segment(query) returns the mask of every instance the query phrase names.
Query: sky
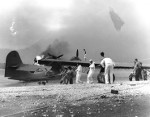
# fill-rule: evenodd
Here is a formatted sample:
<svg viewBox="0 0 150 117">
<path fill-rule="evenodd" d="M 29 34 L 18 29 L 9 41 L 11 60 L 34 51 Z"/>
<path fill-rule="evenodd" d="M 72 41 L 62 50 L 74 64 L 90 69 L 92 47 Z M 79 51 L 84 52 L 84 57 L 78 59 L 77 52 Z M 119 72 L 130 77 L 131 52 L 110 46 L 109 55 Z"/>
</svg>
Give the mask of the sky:
<svg viewBox="0 0 150 117">
<path fill-rule="evenodd" d="M 18 50 L 22 58 L 25 63 L 32 63 L 35 56 L 40 54 L 49 49 L 53 53 L 57 55 L 64 54 L 64 59 L 69 59 L 75 55 L 76 49 L 79 49 L 79 55 L 82 60 L 85 48 L 87 52 L 87 59 L 92 59 L 99 62 L 100 58 L 99 52 L 104 51 L 106 56 L 112 58 L 115 62 L 128 63 L 133 63 L 134 59 L 137 58 L 143 62 L 150 64 L 150 54 L 149 52 L 150 48 L 149 43 L 150 45 L 150 13 L 149 15 L 150 8 L 148 5 L 150 0 L 31 0 L 0 0 L 1 3 L 0 6 L 0 53 L 2 57 L 0 58 L 0 62 L 5 62 L 5 58 L 8 52 L 12 50 Z M 111 15 L 111 11 L 115 14 L 114 18 L 118 17 L 123 22 L 120 28 L 117 29 Z"/>
</svg>

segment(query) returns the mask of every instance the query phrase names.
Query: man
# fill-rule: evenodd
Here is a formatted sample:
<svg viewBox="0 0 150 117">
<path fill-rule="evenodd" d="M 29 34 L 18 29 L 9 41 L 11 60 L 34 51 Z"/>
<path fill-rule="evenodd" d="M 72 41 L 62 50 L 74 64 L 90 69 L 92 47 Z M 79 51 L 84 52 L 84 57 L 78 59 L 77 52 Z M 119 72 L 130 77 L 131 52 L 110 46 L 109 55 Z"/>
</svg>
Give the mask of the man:
<svg viewBox="0 0 150 117">
<path fill-rule="evenodd" d="M 87 77 L 87 82 L 88 84 L 93 83 L 93 76 L 95 69 L 95 62 L 91 61 L 93 60 L 88 60 L 90 61 L 89 71 Z"/>
<path fill-rule="evenodd" d="M 102 67 L 102 65 L 98 66 L 100 67 L 99 70 L 100 70 L 98 76 L 97 74 L 97 79 L 98 83 L 105 83 L 105 78 L 104 74 L 105 72 L 105 68 Z M 113 73 L 113 83 L 115 80 L 115 75 Z M 109 79 L 109 84 L 110 82 L 110 77 Z"/>
<path fill-rule="evenodd" d="M 63 70 L 60 75 L 61 75 L 60 84 L 66 84 L 67 80 L 66 82 L 67 78 L 67 72 L 68 68 L 66 67 L 64 67 Z"/>
<path fill-rule="evenodd" d="M 105 59 L 104 54 L 104 52 L 101 52 L 100 54 L 103 59 L 100 64 L 101 64 L 104 69 L 105 67 L 105 74 L 104 72 L 105 76 L 105 84 L 108 84 L 109 83 L 109 79 L 110 77 L 110 82 L 112 85 L 113 81 L 113 70 L 115 65 L 111 58 L 107 58 L 107 56 Z"/>
<path fill-rule="evenodd" d="M 64 83 L 62 84 L 69 84 L 67 83 L 73 84 L 74 72 L 72 68 L 71 67 L 70 65 L 68 68 L 66 68 L 62 74 L 63 74 L 63 76 L 60 81 L 60 84 Z"/>
<path fill-rule="evenodd" d="M 147 80 L 147 70 L 143 69 L 142 72 L 142 76 L 143 80 Z"/>
<path fill-rule="evenodd" d="M 134 68 L 133 72 L 135 75 L 135 80 L 138 81 L 141 79 L 142 79 L 142 73 L 141 75 L 142 69 L 142 63 L 137 60 L 139 59 L 135 59 L 134 64 Z"/>
<path fill-rule="evenodd" d="M 86 56 L 86 50 L 84 49 L 83 48 L 84 52 L 84 60 L 85 62 L 87 57 Z"/>
<path fill-rule="evenodd" d="M 105 79 L 104 74 L 105 71 L 103 67 L 101 66 L 103 65 L 98 66 L 100 67 L 100 70 L 98 75 L 97 76 L 98 83 L 105 83 Z"/>
<path fill-rule="evenodd" d="M 76 70 L 76 83 L 81 83 L 83 82 L 79 79 L 81 79 L 82 71 L 82 67 L 83 66 L 79 65 Z"/>
<path fill-rule="evenodd" d="M 73 84 L 74 72 L 74 71 L 70 65 L 68 68 L 68 73 L 67 71 L 68 77 L 68 82 L 71 84 Z"/>
</svg>

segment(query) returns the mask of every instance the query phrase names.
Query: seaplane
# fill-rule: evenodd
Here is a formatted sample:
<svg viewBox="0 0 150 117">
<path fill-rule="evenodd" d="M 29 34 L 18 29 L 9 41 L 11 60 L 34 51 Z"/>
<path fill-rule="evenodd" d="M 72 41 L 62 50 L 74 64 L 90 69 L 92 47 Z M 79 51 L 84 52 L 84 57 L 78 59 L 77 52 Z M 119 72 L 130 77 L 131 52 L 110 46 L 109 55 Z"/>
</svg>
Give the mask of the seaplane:
<svg viewBox="0 0 150 117">
<path fill-rule="evenodd" d="M 56 63 L 55 60 L 59 60 L 63 55 L 63 54 L 56 56 L 49 53 L 47 54 L 49 55 L 43 58 L 41 57 L 42 60 L 52 60 L 46 65 L 42 65 L 41 61 L 38 59 L 33 61 L 38 63 L 36 64 L 24 64 L 22 61 L 18 52 L 14 50 L 14 51 L 9 52 L 7 56 L 6 55 L 5 72 L 5 77 L 8 77 L 8 79 L 19 80 L 19 81 L 28 82 L 38 82 L 39 84 L 43 84 L 45 85 L 49 80 L 53 80 L 60 79 L 61 77 L 62 68 L 61 61 Z M 80 60 L 80 58 L 78 56 L 78 49 L 76 55 L 77 56 L 72 57 L 71 60 L 71 61 L 76 60 Z"/>
</svg>

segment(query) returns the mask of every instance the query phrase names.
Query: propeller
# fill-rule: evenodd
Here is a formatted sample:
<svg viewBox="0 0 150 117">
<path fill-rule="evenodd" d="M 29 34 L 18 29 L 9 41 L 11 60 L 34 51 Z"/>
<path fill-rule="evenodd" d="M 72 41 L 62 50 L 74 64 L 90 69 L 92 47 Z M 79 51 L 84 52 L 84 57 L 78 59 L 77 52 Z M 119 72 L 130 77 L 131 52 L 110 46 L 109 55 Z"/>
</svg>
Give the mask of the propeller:
<svg viewBox="0 0 150 117">
<path fill-rule="evenodd" d="M 53 55 L 49 53 L 47 54 L 53 58 L 51 59 L 57 59 L 63 56 L 63 54 L 62 54 L 58 56 Z"/>
<path fill-rule="evenodd" d="M 62 57 L 64 55 L 62 54 L 58 56 L 57 55 L 57 59 Z"/>
</svg>

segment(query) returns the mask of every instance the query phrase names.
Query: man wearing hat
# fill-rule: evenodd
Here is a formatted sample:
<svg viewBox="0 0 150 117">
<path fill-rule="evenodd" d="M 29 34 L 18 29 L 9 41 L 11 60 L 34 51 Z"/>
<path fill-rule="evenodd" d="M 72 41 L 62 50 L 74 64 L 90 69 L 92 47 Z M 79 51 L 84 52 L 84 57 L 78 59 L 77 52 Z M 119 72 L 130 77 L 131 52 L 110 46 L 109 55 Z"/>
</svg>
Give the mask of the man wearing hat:
<svg viewBox="0 0 150 117">
<path fill-rule="evenodd" d="M 87 77 L 87 83 L 93 83 L 93 76 L 95 69 L 95 62 L 92 61 L 92 59 L 88 60 L 90 61 L 89 71 Z"/>
<path fill-rule="evenodd" d="M 82 71 L 82 67 L 83 66 L 79 65 L 76 70 L 76 83 L 82 83 L 81 79 Z"/>
</svg>

